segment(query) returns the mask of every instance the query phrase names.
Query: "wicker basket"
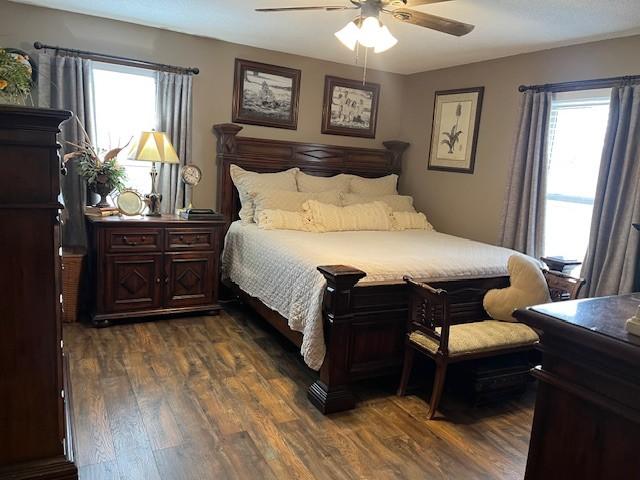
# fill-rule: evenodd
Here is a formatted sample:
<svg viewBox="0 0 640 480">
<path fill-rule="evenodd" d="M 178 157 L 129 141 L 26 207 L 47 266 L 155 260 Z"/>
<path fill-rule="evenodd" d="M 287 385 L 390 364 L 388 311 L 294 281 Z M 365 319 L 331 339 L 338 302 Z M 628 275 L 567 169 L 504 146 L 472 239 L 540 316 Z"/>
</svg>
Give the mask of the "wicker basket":
<svg viewBox="0 0 640 480">
<path fill-rule="evenodd" d="M 83 268 L 86 252 L 82 249 L 63 249 L 62 256 L 62 283 L 63 305 L 64 309 L 63 320 L 66 324 L 78 321 L 80 314 L 80 301 L 82 288 Z"/>
</svg>

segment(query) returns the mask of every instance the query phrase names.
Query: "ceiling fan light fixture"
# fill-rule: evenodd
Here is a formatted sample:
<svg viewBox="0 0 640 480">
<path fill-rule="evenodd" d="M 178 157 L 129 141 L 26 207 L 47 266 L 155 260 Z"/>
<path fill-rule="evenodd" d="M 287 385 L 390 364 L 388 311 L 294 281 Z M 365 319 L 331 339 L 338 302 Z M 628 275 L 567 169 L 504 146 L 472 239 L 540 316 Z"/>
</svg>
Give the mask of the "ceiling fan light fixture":
<svg viewBox="0 0 640 480">
<path fill-rule="evenodd" d="M 378 40 L 380 33 L 381 29 L 381 25 L 377 17 L 371 16 L 364 19 L 361 26 L 358 40 L 361 45 L 367 48 L 370 48 L 375 46 Z"/>
<path fill-rule="evenodd" d="M 339 41 L 348 48 L 353 51 L 355 48 L 360 36 L 360 30 L 356 24 L 351 20 L 345 27 L 338 31 L 334 34 Z"/>
<path fill-rule="evenodd" d="M 380 28 L 374 51 L 376 53 L 381 53 L 387 51 L 398 43 L 398 41 L 391 33 L 387 27 L 384 25 Z"/>
</svg>

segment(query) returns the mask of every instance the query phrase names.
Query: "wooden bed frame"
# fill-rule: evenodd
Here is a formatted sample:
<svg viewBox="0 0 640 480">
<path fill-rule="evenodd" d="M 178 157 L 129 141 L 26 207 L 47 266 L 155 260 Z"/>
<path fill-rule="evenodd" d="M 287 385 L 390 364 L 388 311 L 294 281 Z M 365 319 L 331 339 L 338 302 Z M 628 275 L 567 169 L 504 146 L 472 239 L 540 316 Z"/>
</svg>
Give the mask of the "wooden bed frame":
<svg viewBox="0 0 640 480">
<path fill-rule="evenodd" d="M 355 399 L 350 385 L 358 380 L 391 374 L 399 374 L 404 352 L 404 338 L 407 323 L 408 291 L 403 281 L 357 284 L 367 273 L 344 264 L 317 267 L 327 282 L 323 304 L 324 333 L 326 345 L 326 355 L 317 380 L 308 389 L 308 399 L 324 414 L 350 409 L 355 406 Z M 398 141 L 383 142 L 385 149 L 369 149 L 240 137 L 241 126 L 233 124 L 220 124 L 213 127 L 217 140 L 218 184 L 218 209 L 225 216 L 226 228 L 236 219 L 240 207 L 238 195 L 230 177 L 229 166 L 235 164 L 246 169 L 259 172 L 275 172 L 297 167 L 308 173 L 323 176 L 347 173 L 368 177 L 378 177 L 401 172 L 401 158 L 410 144 Z M 436 288 L 463 289 L 465 293 L 452 308 L 452 317 L 456 323 L 487 318 L 482 305 L 482 298 L 488 289 L 508 286 L 508 277 L 492 278 L 433 283 Z M 250 296 L 228 280 L 226 284 L 245 302 L 297 346 L 301 345 L 303 335 L 290 329 L 286 318 L 264 305 L 259 299 Z"/>
</svg>

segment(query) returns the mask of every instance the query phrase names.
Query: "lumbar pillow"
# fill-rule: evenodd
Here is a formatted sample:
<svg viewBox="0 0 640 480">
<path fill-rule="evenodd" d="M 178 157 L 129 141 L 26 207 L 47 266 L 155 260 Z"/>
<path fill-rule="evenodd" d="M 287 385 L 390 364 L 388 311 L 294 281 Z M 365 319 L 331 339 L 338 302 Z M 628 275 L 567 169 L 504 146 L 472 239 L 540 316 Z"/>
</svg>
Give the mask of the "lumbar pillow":
<svg viewBox="0 0 640 480">
<path fill-rule="evenodd" d="M 230 176 L 239 193 L 241 208 L 239 215 L 243 223 L 250 223 L 254 221 L 254 204 L 249 193 L 260 190 L 274 190 L 297 191 L 296 174 L 300 169 L 294 168 L 285 171 L 274 173 L 259 173 L 245 170 L 236 165 L 230 164 Z"/>
<path fill-rule="evenodd" d="M 349 186 L 352 176 L 347 174 L 341 174 L 330 177 L 324 177 L 306 174 L 306 173 L 299 171 L 296 176 L 298 191 L 303 192 L 310 192 L 314 193 L 328 191 L 335 191 L 346 192 L 349 190 Z"/>
<path fill-rule="evenodd" d="M 508 261 L 508 270 L 510 277 L 510 287 L 502 289 L 493 289 L 488 291 L 483 300 L 483 305 L 488 314 L 494 319 L 515 322 L 512 313 L 517 309 L 539 304 L 549 303 L 551 299 L 546 281 L 539 264 L 533 258 L 520 254 L 513 254 Z"/>
<path fill-rule="evenodd" d="M 305 217 L 302 212 L 294 211 L 289 211 L 273 209 L 263 209 L 265 210 L 256 211 L 255 219 L 259 228 L 267 230 L 282 229 L 284 230 L 315 231 L 313 224 L 307 219 Z"/>
<path fill-rule="evenodd" d="M 304 192 L 296 192 L 280 190 L 261 190 L 250 194 L 254 204 L 255 212 L 254 217 L 262 210 L 281 210 L 293 212 L 302 212 L 302 205 L 308 200 L 316 200 L 323 203 L 340 206 L 341 202 L 340 191 L 329 191 L 316 193 Z"/>
<path fill-rule="evenodd" d="M 393 211 L 393 230 L 410 230 L 414 229 L 423 230 L 434 230 L 433 226 L 428 221 L 426 217 L 423 213 L 399 211 Z"/>
<path fill-rule="evenodd" d="M 339 231 L 382 230 L 391 230 L 393 226 L 392 210 L 388 205 L 382 202 L 374 202 L 367 204 L 361 204 L 343 207 L 325 204 L 319 202 L 314 200 L 308 200 L 303 206 L 305 218 L 320 232 Z"/>
<path fill-rule="evenodd" d="M 357 204 L 370 203 L 376 201 L 381 201 L 389 205 L 394 212 L 417 212 L 413 206 L 413 199 L 411 196 L 395 195 L 368 195 L 349 193 L 342 193 L 342 202 L 343 206 L 353 205 Z"/>
<path fill-rule="evenodd" d="M 365 195 L 397 195 L 397 187 L 398 175 L 392 174 L 384 177 L 374 178 L 366 178 L 358 176 L 351 177 L 350 192 Z"/>
</svg>

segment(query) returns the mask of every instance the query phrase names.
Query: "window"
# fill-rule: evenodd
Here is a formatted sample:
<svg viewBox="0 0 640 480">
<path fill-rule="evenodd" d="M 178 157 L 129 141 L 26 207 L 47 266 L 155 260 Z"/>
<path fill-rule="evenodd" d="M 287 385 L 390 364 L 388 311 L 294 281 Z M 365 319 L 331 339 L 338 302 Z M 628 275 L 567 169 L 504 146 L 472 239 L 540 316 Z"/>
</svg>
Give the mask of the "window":
<svg viewBox="0 0 640 480">
<path fill-rule="evenodd" d="M 154 72 L 143 69 L 100 63 L 95 63 L 93 69 L 93 81 L 95 100 L 97 147 L 100 155 L 113 148 L 124 145 L 133 137 L 133 141 L 138 137 L 141 131 L 152 130 L 156 125 L 156 82 Z M 127 147 L 118 158 L 118 162 L 125 167 L 127 176 L 125 185 L 142 193 L 150 191 L 151 187 L 149 174 L 151 165 L 144 162 L 126 160 Z"/>
<path fill-rule="evenodd" d="M 610 89 L 560 93 L 556 94 L 552 102 L 548 135 L 548 149 L 549 161 L 547 181 L 544 251 L 545 256 L 561 256 L 572 259 L 583 260 L 588 246 L 590 227 L 599 168 L 608 118 L 610 97 Z"/>
</svg>

